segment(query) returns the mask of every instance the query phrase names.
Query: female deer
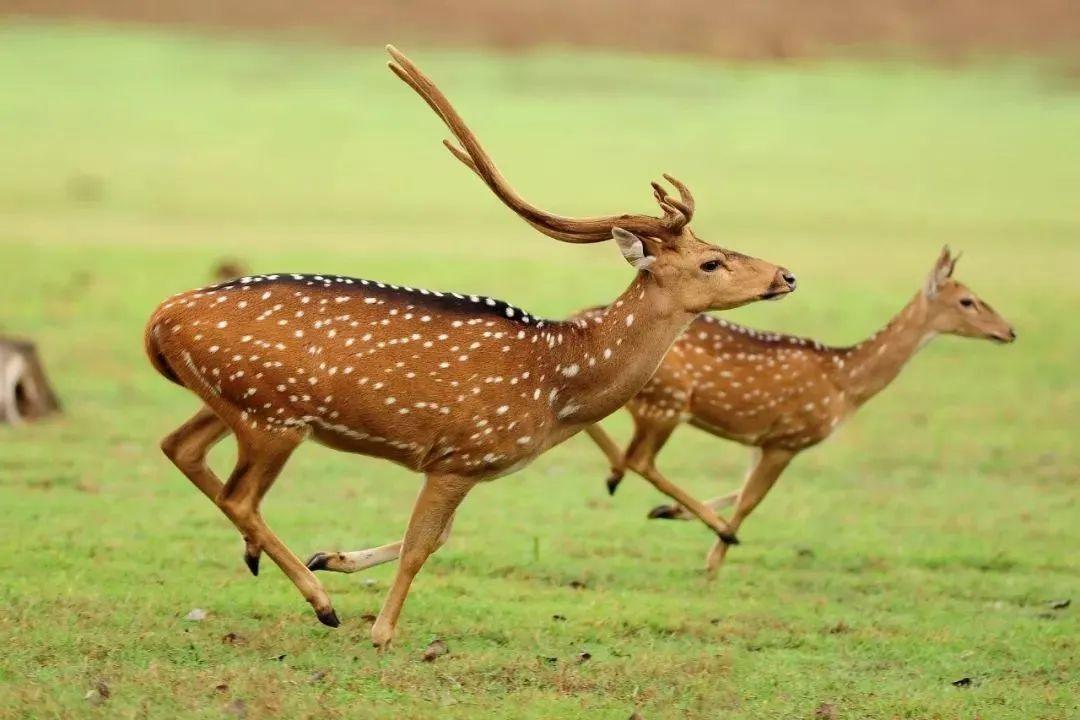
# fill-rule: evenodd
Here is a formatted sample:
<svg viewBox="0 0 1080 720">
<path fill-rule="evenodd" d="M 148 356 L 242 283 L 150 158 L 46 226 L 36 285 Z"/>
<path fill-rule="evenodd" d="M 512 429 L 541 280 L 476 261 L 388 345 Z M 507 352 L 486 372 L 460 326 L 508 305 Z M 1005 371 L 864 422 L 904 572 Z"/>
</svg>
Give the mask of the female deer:
<svg viewBox="0 0 1080 720">
<path fill-rule="evenodd" d="M 782 472 L 798 453 L 823 441 L 842 422 L 883 389 L 897 376 L 906 362 L 935 335 L 946 334 L 989 339 L 1007 344 L 1017 337 L 1009 324 L 966 286 L 951 278 L 957 260 L 944 248 L 922 290 L 880 331 L 854 347 L 835 348 L 807 339 L 745 328 L 707 315 L 699 316 L 676 342 L 651 381 L 626 405 L 634 420 L 634 435 L 624 455 L 597 424 L 587 432 L 607 455 L 613 471 L 606 484 L 613 495 L 628 468 L 654 483 L 666 481 L 656 466 L 656 457 L 679 423 L 687 422 L 712 434 L 754 447 L 755 460 L 741 490 L 705 502 L 714 511 L 734 503 L 736 507 L 729 525 L 734 533 L 769 491 Z M 689 519 L 686 507 L 665 505 L 652 509 L 649 518 Z M 723 560 L 729 543 L 716 543 L 707 558 L 706 571 L 712 576 Z M 589 310 L 585 318 L 599 311 Z"/>
<path fill-rule="evenodd" d="M 543 234 L 570 243 L 598 243 L 614 236 L 624 257 L 639 271 L 627 290 L 605 311 L 588 322 L 547 322 L 503 302 L 484 297 L 415 289 L 333 275 L 278 274 L 248 277 L 172 297 L 153 312 L 144 339 L 151 362 L 162 375 L 196 393 L 206 406 L 162 442 L 163 451 L 194 484 L 223 511 L 246 539 L 245 560 L 254 574 L 264 550 L 300 590 L 325 625 L 339 625 L 329 597 L 310 569 L 353 570 L 346 554 L 317 554 L 306 567 L 272 532 L 259 513 L 260 502 L 296 447 L 308 437 L 334 449 L 386 458 L 426 476 L 402 542 L 392 547 L 402 560 L 371 635 L 376 646 L 388 646 L 412 580 L 428 557 L 446 537 L 456 508 L 474 484 L 512 473 L 555 445 L 622 406 L 651 376 L 674 340 L 697 314 L 792 292 L 795 279 L 783 268 L 702 242 L 687 228 L 695 205 L 688 189 L 669 177 L 680 193 L 678 201 L 653 184 L 663 216 L 626 215 L 577 219 L 550 214 L 532 206 L 514 192 L 443 94 L 404 56 L 391 47 L 391 69 L 427 102 L 464 147 L 446 146 L 478 174 L 500 200 Z M 205 464 L 208 449 L 231 431 L 237 437 L 239 462 L 224 485 Z M 728 540 L 728 526 L 701 505 L 698 516 Z M 693 509 L 692 500 L 675 491 L 671 497 Z"/>
</svg>

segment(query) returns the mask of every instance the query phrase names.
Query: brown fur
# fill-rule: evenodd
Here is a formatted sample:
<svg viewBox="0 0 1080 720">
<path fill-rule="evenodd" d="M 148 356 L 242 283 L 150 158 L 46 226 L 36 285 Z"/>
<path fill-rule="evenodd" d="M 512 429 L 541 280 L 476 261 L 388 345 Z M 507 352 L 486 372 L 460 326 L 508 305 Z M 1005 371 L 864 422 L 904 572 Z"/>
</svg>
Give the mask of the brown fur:
<svg viewBox="0 0 1080 720">
<path fill-rule="evenodd" d="M 628 468 L 643 476 L 680 504 L 655 508 L 650 517 L 685 519 L 699 514 L 702 505 L 714 511 L 732 502 L 737 506 L 729 525 L 735 532 L 798 453 L 823 441 L 862 405 L 891 382 L 914 353 L 936 334 L 950 334 L 1011 342 L 1016 337 L 1009 324 L 965 286 L 951 278 L 956 259 L 945 248 L 924 287 L 884 329 L 855 347 L 832 348 L 814 340 L 746 328 L 706 315 L 698 316 L 674 345 L 651 380 L 626 405 L 634 420 L 634 435 L 623 454 L 598 425 L 587 431 L 612 462 L 609 490 L 613 493 Z M 741 491 L 700 503 L 662 476 L 656 465 L 656 457 L 676 427 L 685 422 L 712 434 L 755 448 L 756 458 Z M 710 553 L 706 569 L 714 573 L 726 553 L 727 543 L 718 543 Z"/>
<path fill-rule="evenodd" d="M 254 573 L 263 550 L 289 576 L 326 625 L 338 622 L 328 597 L 311 570 L 353 571 L 399 557 L 402 561 L 371 636 L 377 646 L 387 647 L 412 580 L 428 556 L 445 540 L 456 508 L 474 484 L 513 472 L 549 448 L 619 408 L 649 380 L 671 344 L 700 310 L 732 307 L 792 291 L 795 278 L 778 266 L 703 243 L 686 228 L 694 210 L 690 191 L 673 179 L 679 200 L 653 186 L 664 216 L 558 217 L 530 205 L 511 189 L 446 99 L 409 60 L 391 48 L 393 70 L 431 105 L 466 149 L 450 148 L 512 209 L 544 234 L 570 242 L 601 242 L 616 234 L 625 258 L 639 270 L 627 289 L 608 309 L 587 320 L 548 322 L 491 298 L 400 287 L 335 275 L 276 274 L 247 277 L 175 296 L 156 309 L 146 329 L 146 349 L 155 368 L 199 396 L 207 407 L 162 442 L 163 451 L 233 522 L 246 540 L 245 560 Z M 307 438 L 336 449 L 384 458 L 427 475 L 402 542 L 357 553 L 317 553 L 305 565 L 264 524 L 258 506 L 293 450 Z M 240 460 L 224 485 L 205 464 L 207 450 L 231 431 L 237 439 Z M 727 532 L 727 526 L 709 512 L 702 517 L 717 532 Z"/>
</svg>

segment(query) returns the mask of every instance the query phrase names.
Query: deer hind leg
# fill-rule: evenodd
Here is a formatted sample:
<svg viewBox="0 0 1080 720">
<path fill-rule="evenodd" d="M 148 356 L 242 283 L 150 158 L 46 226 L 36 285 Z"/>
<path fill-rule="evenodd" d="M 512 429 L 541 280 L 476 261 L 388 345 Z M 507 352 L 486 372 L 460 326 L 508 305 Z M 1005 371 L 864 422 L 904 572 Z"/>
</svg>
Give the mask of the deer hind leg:
<svg viewBox="0 0 1080 720">
<path fill-rule="evenodd" d="M 312 572 L 321 570 L 345 573 L 352 573 L 368 569 L 378 565 L 397 560 L 401 553 L 403 540 L 388 544 L 362 550 L 342 552 L 317 552 L 305 563 Z M 453 521 L 452 515 L 436 542 L 435 550 L 441 548 L 449 537 Z"/>
<path fill-rule="evenodd" d="M 625 474 L 626 466 L 624 455 L 613 440 L 599 424 L 594 424 L 586 428 L 586 432 L 604 453 L 609 461 L 611 473 L 606 480 L 606 486 L 610 495 L 614 495 Z"/>
<path fill-rule="evenodd" d="M 648 425 L 640 424 L 635 429 L 635 434 L 627 453 L 627 466 L 650 482 L 659 490 L 687 509 L 717 534 L 726 543 L 734 544 L 738 542 L 733 529 L 722 519 L 703 503 L 678 486 L 667 479 L 656 467 L 655 458 L 675 429 L 675 424 L 665 425 Z M 661 512 L 670 506 L 660 506 L 649 513 L 649 518 L 666 517 Z"/>
<path fill-rule="evenodd" d="M 204 406 L 189 420 L 162 440 L 161 447 L 164 453 L 189 480 L 217 506 L 224 486 L 206 462 L 206 457 L 212 447 L 230 432 L 226 423 L 209 407 Z M 253 575 L 258 575 L 260 550 L 251 538 L 245 537 L 245 563 Z"/>
<path fill-rule="evenodd" d="M 736 507 L 730 523 L 732 532 L 736 532 L 742 523 L 764 498 L 795 455 L 793 451 L 775 447 L 767 447 L 760 450 L 755 462 L 748 474 L 743 486 L 737 494 Z M 727 544 L 717 541 L 706 557 L 706 572 L 710 577 L 714 577 L 728 550 Z M 731 496 L 723 496 L 717 500 L 723 500 Z"/>
<path fill-rule="evenodd" d="M 386 649 L 391 643 L 401 610 L 414 578 L 430 555 L 438 547 L 440 537 L 444 536 L 458 506 L 475 483 L 472 479 L 451 475 L 428 475 L 417 499 L 400 550 L 400 560 L 393 583 L 371 632 L 372 644 L 381 649 Z"/>
<path fill-rule="evenodd" d="M 226 515 L 249 541 L 266 553 L 294 584 L 313 608 L 321 623 L 335 628 L 340 624 L 327 594 L 317 579 L 265 523 L 260 511 L 260 504 L 294 450 L 304 439 L 299 433 L 254 433 L 236 425 L 239 453 L 237 464 L 221 493 L 219 505 Z"/>
<path fill-rule="evenodd" d="M 161 447 L 164 453 L 197 488 L 217 506 L 225 486 L 206 462 L 207 453 L 230 432 L 228 425 L 208 406 L 204 406 L 190 419 L 162 440 Z M 253 575 L 258 576 L 261 550 L 253 538 L 245 537 L 245 563 Z"/>
</svg>

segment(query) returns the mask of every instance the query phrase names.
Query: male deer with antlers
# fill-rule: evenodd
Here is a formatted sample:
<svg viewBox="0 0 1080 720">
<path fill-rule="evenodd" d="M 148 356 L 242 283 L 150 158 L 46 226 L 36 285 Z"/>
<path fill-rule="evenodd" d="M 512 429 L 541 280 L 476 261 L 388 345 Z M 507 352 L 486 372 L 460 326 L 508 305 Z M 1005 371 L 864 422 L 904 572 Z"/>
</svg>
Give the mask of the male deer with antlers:
<svg viewBox="0 0 1080 720">
<path fill-rule="evenodd" d="M 624 257 L 638 272 L 627 290 L 605 311 L 587 321 L 549 322 L 491 298 L 416 289 L 333 275 L 278 274 L 247 277 L 172 297 L 153 313 L 145 334 L 146 351 L 158 372 L 196 394 L 206 406 L 161 442 L 165 454 L 231 520 L 246 540 L 246 564 L 257 575 L 260 554 L 265 551 L 298 588 L 324 624 L 338 626 L 337 615 L 312 569 L 352 571 L 401 556 L 396 575 L 371 634 L 376 647 L 389 645 L 410 585 L 428 556 L 445 540 L 456 508 L 474 484 L 511 473 L 553 446 L 622 406 L 652 375 L 672 343 L 698 313 L 788 294 L 796 280 L 784 268 L 702 242 L 688 228 L 695 204 L 687 187 L 669 177 L 681 196 L 677 200 L 653 184 L 663 216 L 626 215 L 575 219 L 546 213 L 517 196 L 438 87 L 400 53 L 390 47 L 391 69 L 427 102 L 463 146 L 446 146 L 481 178 L 502 202 L 544 235 L 572 243 L 595 243 L 614 237 Z M 402 542 L 369 551 L 317 554 L 305 565 L 269 529 L 259 511 L 260 502 L 297 446 L 308 438 L 335 449 L 386 458 L 426 476 Z M 238 462 L 223 485 L 205 462 L 208 450 L 231 431 L 238 442 Z M 712 511 L 698 505 L 699 516 L 729 542 L 734 538 Z M 694 509 L 691 498 L 662 484 L 677 502 Z"/>
<path fill-rule="evenodd" d="M 713 512 L 734 503 L 735 509 L 729 525 L 734 533 L 769 491 L 796 454 L 823 441 L 843 421 L 893 381 L 908 360 L 938 333 L 1011 342 L 1017 337 L 1009 324 L 966 286 L 951 278 L 957 260 L 945 247 L 921 291 L 881 331 L 853 347 L 833 348 L 812 340 L 746 328 L 706 315 L 697 317 L 668 353 L 653 379 L 626 405 L 635 423 L 633 436 L 624 454 L 598 424 L 588 429 L 588 433 L 607 455 L 613 471 L 606 484 L 613 495 L 628 468 L 654 483 L 667 482 L 656 466 L 656 457 L 678 425 L 686 422 L 705 431 L 755 448 L 753 463 L 741 489 L 705 503 Z M 650 511 L 649 518 L 690 519 L 685 505 L 662 505 Z M 706 571 L 712 576 L 723 560 L 730 543 L 716 543 L 706 558 Z M 593 309 L 581 314 L 587 318 L 604 311 Z"/>
</svg>

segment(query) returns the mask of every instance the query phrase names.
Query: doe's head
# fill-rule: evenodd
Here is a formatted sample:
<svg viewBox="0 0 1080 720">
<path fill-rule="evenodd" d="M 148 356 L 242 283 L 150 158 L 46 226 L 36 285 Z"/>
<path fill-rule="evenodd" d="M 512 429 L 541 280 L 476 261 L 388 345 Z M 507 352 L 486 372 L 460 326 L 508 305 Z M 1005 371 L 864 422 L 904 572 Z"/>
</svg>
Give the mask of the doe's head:
<svg viewBox="0 0 1080 720">
<path fill-rule="evenodd" d="M 966 286 L 952 277 L 959 254 L 952 255 L 947 245 L 942 251 L 926 281 L 923 292 L 929 306 L 929 321 L 933 329 L 940 333 L 991 340 L 1001 343 L 1010 343 L 1016 340 L 1016 333 L 1012 326 L 987 303 Z"/>
</svg>

